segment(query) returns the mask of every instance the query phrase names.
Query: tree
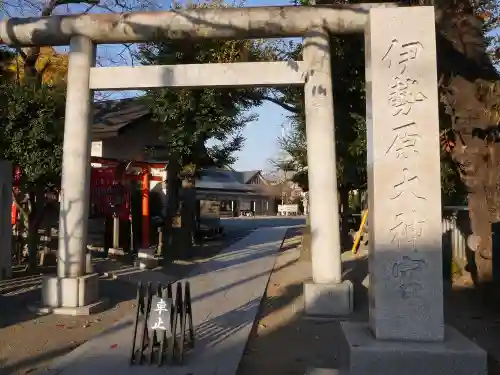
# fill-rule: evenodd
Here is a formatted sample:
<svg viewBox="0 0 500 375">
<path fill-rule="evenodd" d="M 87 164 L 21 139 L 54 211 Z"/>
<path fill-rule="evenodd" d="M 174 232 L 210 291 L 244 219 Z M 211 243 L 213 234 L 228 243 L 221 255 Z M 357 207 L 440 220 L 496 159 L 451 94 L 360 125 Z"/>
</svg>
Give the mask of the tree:
<svg viewBox="0 0 500 375">
<path fill-rule="evenodd" d="M 60 184 L 65 96 L 64 88 L 68 63 L 68 55 L 62 53 L 58 53 L 51 47 L 28 47 L 0 50 L 1 92 L 2 90 L 0 123 L 2 135 L 0 156 L 20 166 L 22 173 L 21 190 L 13 197 L 22 214 L 24 226 L 27 230 L 29 266 L 36 265 L 38 228 L 44 217 L 48 201 L 45 193 Z M 12 4 L 4 1 L 0 6 L 0 11 L 7 16 L 50 16 L 56 11 L 61 12 L 89 13 L 93 8 L 108 12 L 121 12 L 134 9 L 142 9 L 154 7 L 146 0 L 126 0 L 118 2 L 103 0 L 33 0 Z M 130 46 L 125 46 L 124 50 L 128 51 Z M 51 194 L 52 199 L 58 195 Z"/>
<path fill-rule="evenodd" d="M 2 60 L 2 70 L 4 78 L 0 84 L 0 89 L 2 93 L 0 115 L 1 138 L 0 143 L 0 158 L 11 161 L 15 167 L 20 167 L 21 173 L 20 187 L 13 192 L 13 200 L 21 214 L 22 221 L 27 237 L 28 263 L 31 269 L 36 266 L 38 247 L 38 230 L 45 216 L 49 202 L 58 196 L 55 192 L 60 184 L 60 178 L 62 158 L 62 145 L 64 128 L 65 84 L 69 56 L 57 53 L 52 47 L 34 47 L 3 51 Z M 40 14 L 50 16 L 57 6 L 82 2 L 72 0 L 53 0 L 46 4 Z"/>
<path fill-rule="evenodd" d="M 163 124 L 163 139 L 167 146 L 170 160 L 167 167 L 168 203 L 165 232 L 167 239 L 173 247 L 178 247 L 172 244 L 174 231 L 172 227 L 178 226 L 179 206 L 183 208 L 181 213 L 183 230 L 181 236 L 182 249 L 190 248 L 194 219 L 194 181 L 200 169 L 211 166 L 222 166 L 230 164 L 234 161 L 233 153 L 241 148 L 244 140 L 240 132 L 246 124 L 256 118 L 246 114 L 247 110 L 260 103 L 259 95 L 253 89 L 238 89 L 234 88 L 222 89 L 209 88 L 199 89 L 176 89 L 167 88 L 159 90 L 149 90 L 144 98 L 152 109 L 154 119 Z M 200 63 L 223 63 L 256 59 L 261 52 L 258 41 L 184 40 L 166 40 L 142 45 L 139 50 L 138 59 L 143 65 L 166 65 Z M 188 7 L 222 7 L 227 5 L 216 2 L 208 4 L 193 4 Z M 217 143 L 209 148 L 206 144 L 211 138 Z M 182 184 L 182 198 L 179 190 Z"/>
<path fill-rule="evenodd" d="M 469 210 L 472 230 L 479 241 L 475 254 L 476 268 L 474 278 L 477 283 L 487 285 L 493 280 L 492 263 L 492 225 L 498 222 L 500 211 L 500 178 L 498 158 L 500 154 L 500 146 L 494 134 L 498 130 L 499 121 L 498 90 L 500 78 L 489 54 L 489 49 L 496 56 L 496 40 L 489 39 L 485 34 L 498 24 L 498 3 L 491 1 L 483 1 L 476 4 L 463 0 L 456 1 L 440 0 L 435 3 L 436 13 L 439 87 L 441 110 L 441 127 L 447 131 L 443 136 L 445 144 L 450 145 L 449 152 L 458 169 L 459 174 L 467 189 Z"/>
<path fill-rule="evenodd" d="M 47 195 L 59 186 L 62 157 L 62 142 L 63 138 L 65 91 L 59 86 L 54 87 L 44 84 L 35 89 L 29 84 L 8 80 L 0 84 L 0 90 L 3 94 L 1 99 L 0 112 L 0 158 L 11 161 L 13 165 L 21 167 L 21 186 L 13 195 L 14 201 L 20 211 L 24 226 L 27 231 L 28 257 L 29 265 L 33 268 L 36 264 L 38 237 L 38 229 L 46 213 Z"/>
<path fill-rule="evenodd" d="M 364 72 L 363 37 L 359 35 L 340 36 L 331 36 L 330 41 L 332 71 L 336 73 L 332 77 L 333 94 L 335 102 L 335 123 L 338 185 L 342 224 L 342 238 L 347 240 L 349 231 L 348 224 L 349 192 L 354 189 L 361 189 L 366 187 L 366 132 L 365 115 Z M 303 89 L 289 88 L 281 91 L 280 99 L 292 112 L 289 118 L 292 125 L 292 132 L 280 140 L 280 147 L 291 156 L 295 166 L 295 172 L 292 178 L 304 191 L 308 191 L 307 166 L 307 151 L 305 113 Z M 302 56 L 302 46 L 299 44 L 285 47 L 283 55 L 291 60 L 300 60 Z"/>
<path fill-rule="evenodd" d="M 51 85 L 58 84 L 66 80 L 68 65 L 68 54 L 61 54 L 56 52 L 54 48 L 50 47 L 41 47 L 35 65 L 36 74 L 39 78 L 41 83 L 49 84 Z M 6 69 L 19 81 L 24 81 L 27 76 L 26 71 L 27 71 L 26 62 L 19 52 L 16 56 L 11 58 Z"/>
<path fill-rule="evenodd" d="M 498 95 L 500 91 L 499 74 L 494 65 L 500 55 L 498 34 L 492 33 L 498 26 L 500 9 L 498 3 L 492 0 L 481 0 L 476 3 L 464 0 L 435 0 L 439 83 L 441 140 L 442 146 L 443 190 L 459 198 L 465 189 L 467 194 L 471 224 L 478 246 L 475 255 L 475 267 L 474 278 L 477 284 L 489 284 L 492 279 L 492 225 L 496 225 L 500 216 L 500 165 L 497 161 L 500 156 L 499 127 L 500 119 Z M 345 150 L 342 145 L 345 129 L 338 129 L 337 112 L 336 114 L 337 147 L 340 161 Z M 357 56 L 362 49 L 355 47 L 347 57 L 347 62 L 357 65 Z M 425 0 L 408 2 L 412 5 L 433 5 Z M 339 38 L 334 37 L 331 43 L 334 49 Z M 345 3 L 336 1 L 326 0 L 322 3 Z M 338 98 L 334 93 L 337 109 L 339 109 Z M 335 71 L 338 76 L 339 67 L 335 65 Z M 358 70 L 359 76 L 364 77 L 362 71 Z M 464 185 L 464 189 L 459 182 L 458 176 Z M 343 48 L 351 47 L 344 43 Z M 341 39 L 349 40 L 349 36 Z"/>
<path fill-rule="evenodd" d="M 333 86 L 335 102 L 335 121 L 338 177 L 339 189 L 345 191 L 362 187 L 366 184 L 366 144 L 365 137 L 366 127 L 364 121 L 365 108 L 364 99 L 364 72 L 363 39 L 358 34 L 340 37 L 332 36 L 330 42 L 331 48 L 333 79 Z M 295 88 L 287 88 L 280 91 L 279 99 L 291 113 L 289 120 L 292 125 L 292 132 L 280 140 L 280 146 L 295 160 L 296 170 L 295 181 L 307 191 L 307 160 L 305 114 L 303 90 Z M 281 54 L 290 60 L 300 60 L 302 56 L 302 44 L 285 45 Z"/>
<path fill-rule="evenodd" d="M 333 87 L 335 102 L 335 122 L 338 178 L 341 207 L 348 207 L 349 191 L 353 189 L 364 189 L 366 185 L 366 139 L 364 77 L 364 49 L 362 36 L 354 35 L 346 36 L 332 36 L 330 41 L 332 52 Z M 304 110 L 301 94 L 294 89 L 287 89 L 280 98 L 287 106 L 292 108 L 291 119 L 293 132 L 280 141 L 282 149 L 292 156 L 296 166 L 296 173 L 293 179 L 303 187 L 307 185 L 307 157 Z M 441 162 L 442 178 L 442 192 L 443 202 L 449 204 L 460 204 L 463 200 L 466 189 L 460 177 L 463 173 L 463 163 L 457 163 L 451 152 L 455 147 L 454 130 L 447 120 L 448 125 L 442 123 L 442 158 Z M 476 10 L 482 14 L 482 18 L 489 20 L 484 23 L 483 33 L 487 34 L 495 27 L 498 21 L 498 4 L 489 0 L 484 0 Z M 498 49 L 499 40 L 498 36 L 487 37 L 488 51 L 492 56 L 500 56 Z M 299 47 L 290 49 L 287 55 L 291 60 L 300 57 Z M 343 225 L 343 238 L 348 229 Z"/>
</svg>

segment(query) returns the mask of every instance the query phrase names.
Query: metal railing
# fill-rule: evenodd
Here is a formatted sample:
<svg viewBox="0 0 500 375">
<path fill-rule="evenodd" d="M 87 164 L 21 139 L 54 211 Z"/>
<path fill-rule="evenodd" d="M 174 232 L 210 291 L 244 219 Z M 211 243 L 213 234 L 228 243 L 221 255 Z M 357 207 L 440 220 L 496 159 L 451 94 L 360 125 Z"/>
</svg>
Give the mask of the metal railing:
<svg viewBox="0 0 500 375">
<path fill-rule="evenodd" d="M 443 210 L 442 226 L 443 240 L 443 250 L 444 254 L 450 254 L 457 265 L 463 267 L 468 263 L 467 250 L 467 237 L 470 233 L 470 225 L 468 207 L 464 206 L 445 206 Z"/>
</svg>

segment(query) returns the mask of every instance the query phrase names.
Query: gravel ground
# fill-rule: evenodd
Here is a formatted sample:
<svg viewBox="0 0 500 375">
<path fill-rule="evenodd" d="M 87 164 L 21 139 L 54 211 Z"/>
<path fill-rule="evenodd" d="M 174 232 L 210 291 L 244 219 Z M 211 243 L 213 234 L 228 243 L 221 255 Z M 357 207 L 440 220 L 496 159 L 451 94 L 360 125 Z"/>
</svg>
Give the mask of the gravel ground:
<svg viewBox="0 0 500 375">
<path fill-rule="evenodd" d="M 271 276 L 261 310 L 238 370 L 237 375 L 283 375 L 304 374 L 307 367 L 316 366 L 337 368 L 345 363 L 345 349 L 338 320 L 311 320 L 304 316 L 303 305 L 302 284 L 310 279 L 311 267 L 309 253 L 300 249 L 301 239 L 300 233 L 289 231 Z M 35 374 L 56 357 L 64 354 L 84 342 L 133 311 L 135 292 L 132 281 L 143 278 L 140 273 L 129 277 L 120 276 L 103 279 L 100 284 L 101 294 L 109 297 L 111 309 L 90 317 L 36 316 L 27 312 L 25 305 L 39 299 L 39 286 L 40 276 L 30 276 L 0 283 L 0 375 Z M 455 280 L 453 286 L 445 289 L 445 320 L 474 341 L 490 353 L 489 375 L 500 375 L 500 315 L 495 303 L 485 307 L 473 289 L 470 279 L 466 275 Z M 356 312 L 349 318 L 353 320 L 367 320 L 366 290 L 361 283 L 367 273 L 366 258 L 360 256 L 345 263 L 345 276 L 354 281 Z M 176 280 L 189 273 L 197 264 L 248 233 L 241 231 L 205 249 L 205 257 L 188 262 L 178 262 L 161 273 Z M 109 269 L 118 274 L 125 275 L 131 270 L 128 266 L 108 260 L 96 265 L 97 270 Z"/>
<path fill-rule="evenodd" d="M 237 230 L 229 233 L 222 239 L 206 242 L 200 257 L 187 261 L 178 261 L 159 271 L 138 272 L 131 265 L 108 259 L 95 259 L 94 270 L 102 274 L 107 273 L 107 278 L 104 274 L 99 284 L 101 296 L 109 298 L 109 308 L 104 312 L 87 317 L 74 317 L 50 315 L 38 316 L 28 311 L 27 306 L 35 303 L 40 300 L 40 285 L 43 274 L 31 275 L 17 273 L 13 279 L 0 282 L 0 375 L 35 374 L 46 367 L 53 359 L 70 351 L 104 330 L 111 325 L 134 311 L 136 294 L 135 285 L 136 281 L 176 280 L 186 276 L 198 263 L 206 260 L 234 242 L 249 234 L 248 230 Z M 54 269 L 42 269 L 41 273 L 52 273 Z"/>
<path fill-rule="evenodd" d="M 340 328 L 339 320 L 313 320 L 306 317 L 303 310 L 304 302 L 302 292 L 302 284 L 311 279 L 311 265 L 308 251 L 301 252 L 299 236 L 285 241 L 284 250 L 278 258 L 270 279 L 260 313 L 236 375 L 303 375 L 309 366 L 332 368 L 344 367 L 347 362 L 345 341 Z M 499 365 L 500 353 L 500 315 L 498 309 L 494 306 L 485 307 L 474 290 L 470 278 L 466 275 L 457 279 L 445 289 L 445 320 L 489 352 L 489 375 L 500 375 Z M 352 280 L 355 286 L 355 313 L 350 316 L 349 320 L 367 321 L 368 315 L 366 288 L 361 284 L 367 273 L 367 262 L 365 256 L 360 256 L 344 263 L 344 270 L 346 277 Z"/>
</svg>

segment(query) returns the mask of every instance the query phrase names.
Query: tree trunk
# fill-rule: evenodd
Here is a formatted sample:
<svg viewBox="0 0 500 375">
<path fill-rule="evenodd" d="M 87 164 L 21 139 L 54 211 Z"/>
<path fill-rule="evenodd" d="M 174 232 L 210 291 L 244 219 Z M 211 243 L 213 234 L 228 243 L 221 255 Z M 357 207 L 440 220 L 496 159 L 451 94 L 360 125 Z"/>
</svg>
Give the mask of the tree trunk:
<svg viewBox="0 0 500 375">
<path fill-rule="evenodd" d="M 498 221 L 500 198 L 498 188 L 500 181 L 499 167 L 500 149 L 499 144 L 486 135 L 487 131 L 497 127 L 498 123 L 496 119 L 498 115 L 495 105 L 497 101 L 498 91 L 496 83 L 500 78 L 486 52 L 486 45 L 482 28 L 483 22 L 474 15 L 474 11 L 468 1 L 439 0 L 436 5 L 437 29 L 438 69 L 440 85 L 439 89 L 441 104 L 441 128 L 452 128 L 455 135 L 452 157 L 460 167 L 462 178 L 468 190 L 468 198 L 471 227 L 477 241 L 468 241 L 477 244 L 475 253 L 476 267 L 472 267 L 475 282 L 480 285 L 487 285 L 493 280 L 492 263 L 492 224 Z"/>
<path fill-rule="evenodd" d="M 167 201 L 166 216 L 164 222 L 164 234 L 163 239 L 164 243 L 162 256 L 166 259 L 167 257 L 167 253 L 172 256 L 176 256 L 175 252 L 174 233 L 179 223 L 178 210 L 179 212 L 179 193 L 180 181 L 179 177 L 180 167 L 176 157 L 172 157 L 167 166 Z"/>
<path fill-rule="evenodd" d="M 191 257 L 192 255 L 193 240 L 196 228 L 196 203 L 195 180 L 193 176 L 182 179 L 182 198 L 181 221 L 181 231 L 180 235 L 181 239 L 181 244 L 183 252 L 183 256 L 187 257 Z"/>
<path fill-rule="evenodd" d="M 44 212 L 44 207 L 45 199 L 43 191 L 39 192 L 33 192 L 29 193 L 30 206 L 30 210 L 28 214 L 27 242 L 28 258 L 28 268 L 32 270 L 36 268 L 37 264 L 39 238 L 38 231 L 43 218 Z"/>
</svg>

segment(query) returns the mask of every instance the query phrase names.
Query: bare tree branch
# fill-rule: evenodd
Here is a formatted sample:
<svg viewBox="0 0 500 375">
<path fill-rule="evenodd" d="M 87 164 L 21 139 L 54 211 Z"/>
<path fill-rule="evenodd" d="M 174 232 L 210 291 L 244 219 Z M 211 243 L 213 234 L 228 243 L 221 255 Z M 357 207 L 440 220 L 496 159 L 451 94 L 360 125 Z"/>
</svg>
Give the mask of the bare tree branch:
<svg viewBox="0 0 500 375">
<path fill-rule="evenodd" d="M 263 94 L 262 99 L 273 103 L 278 105 L 284 109 L 289 111 L 293 113 L 299 113 L 299 110 L 295 107 L 291 105 L 289 105 L 285 103 L 281 100 L 277 98 L 274 98 Z"/>
</svg>

